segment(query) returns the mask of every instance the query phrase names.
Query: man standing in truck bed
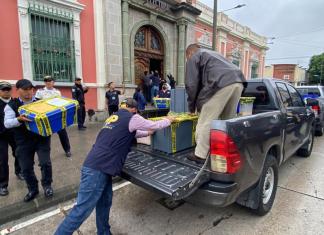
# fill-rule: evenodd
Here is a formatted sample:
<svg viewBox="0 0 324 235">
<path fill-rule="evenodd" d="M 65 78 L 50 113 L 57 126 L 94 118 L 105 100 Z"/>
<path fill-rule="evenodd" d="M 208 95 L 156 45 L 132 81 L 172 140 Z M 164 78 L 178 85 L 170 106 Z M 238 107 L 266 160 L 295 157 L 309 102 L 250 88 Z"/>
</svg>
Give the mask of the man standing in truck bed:
<svg viewBox="0 0 324 235">
<path fill-rule="evenodd" d="M 243 90 L 243 85 L 246 81 L 240 69 L 231 63 L 218 53 L 214 51 L 203 49 L 197 44 L 192 44 L 187 47 L 186 54 L 187 62 L 185 83 L 188 96 L 188 101 L 189 111 L 192 113 L 199 112 L 199 117 L 196 129 L 196 141 L 197 145 L 194 154 L 190 155 L 188 159 L 202 164 L 205 160 L 209 151 L 210 127 L 212 120 L 219 119 L 227 119 L 234 118 L 236 114 L 237 106 Z"/>
</svg>

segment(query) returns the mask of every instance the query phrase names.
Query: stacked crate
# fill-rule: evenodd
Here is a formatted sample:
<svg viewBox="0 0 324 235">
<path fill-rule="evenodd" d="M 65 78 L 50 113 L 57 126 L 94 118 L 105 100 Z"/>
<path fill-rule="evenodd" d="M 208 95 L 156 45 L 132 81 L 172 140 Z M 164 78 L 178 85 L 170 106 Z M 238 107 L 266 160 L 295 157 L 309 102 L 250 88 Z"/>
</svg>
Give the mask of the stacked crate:
<svg viewBox="0 0 324 235">
<path fill-rule="evenodd" d="M 172 89 L 171 92 L 170 110 L 171 112 L 180 113 L 188 112 L 187 94 L 185 90 L 185 88 L 175 88 L 177 89 Z"/>
</svg>

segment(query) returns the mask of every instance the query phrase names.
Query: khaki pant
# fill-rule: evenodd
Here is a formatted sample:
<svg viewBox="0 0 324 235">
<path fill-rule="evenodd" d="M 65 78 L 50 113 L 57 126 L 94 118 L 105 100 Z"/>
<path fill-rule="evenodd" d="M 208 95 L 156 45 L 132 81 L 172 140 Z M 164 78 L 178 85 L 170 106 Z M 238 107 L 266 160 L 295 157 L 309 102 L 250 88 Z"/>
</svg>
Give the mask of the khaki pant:
<svg viewBox="0 0 324 235">
<path fill-rule="evenodd" d="M 243 85 L 240 83 L 235 83 L 224 88 L 220 90 L 206 103 L 202 107 L 201 113 L 199 115 L 198 121 L 196 129 L 196 137 L 195 135 L 197 145 L 195 151 L 195 155 L 201 158 L 205 159 L 209 150 L 210 146 L 210 132 L 211 124 L 213 120 L 224 120 L 234 118 L 236 115 L 237 110 L 237 106 L 243 90 Z"/>
</svg>

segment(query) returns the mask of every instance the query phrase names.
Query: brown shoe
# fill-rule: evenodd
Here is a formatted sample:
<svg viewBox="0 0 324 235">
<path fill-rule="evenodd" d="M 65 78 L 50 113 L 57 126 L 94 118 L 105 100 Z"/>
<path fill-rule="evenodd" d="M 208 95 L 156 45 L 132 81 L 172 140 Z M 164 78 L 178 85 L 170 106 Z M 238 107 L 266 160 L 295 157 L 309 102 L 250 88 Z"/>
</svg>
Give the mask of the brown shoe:
<svg viewBox="0 0 324 235">
<path fill-rule="evenodd" d="M 204 164 L 205 163 L 205 159 L 200 158 L 194 154 L 189 154 L 191 155 L 187 156 L 187 159 L 191 161 L 194 161 L 199 164 Z"/>
</svg>

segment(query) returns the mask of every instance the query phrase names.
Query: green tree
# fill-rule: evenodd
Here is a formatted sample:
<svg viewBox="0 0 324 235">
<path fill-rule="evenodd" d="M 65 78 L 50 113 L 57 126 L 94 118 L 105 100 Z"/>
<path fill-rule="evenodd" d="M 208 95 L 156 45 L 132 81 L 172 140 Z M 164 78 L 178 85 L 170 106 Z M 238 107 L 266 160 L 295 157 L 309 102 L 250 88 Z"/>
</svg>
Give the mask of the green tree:
<svg viewBox="0 0 324 235">
<path fill-rule="evenodd" d="M 309 74 L 309 80 L 311 84 L 324 84 L 324 53 L 321 53 L 323 54 L 313 56 L 310 61 L 308 72 Z"/>
</svg>

